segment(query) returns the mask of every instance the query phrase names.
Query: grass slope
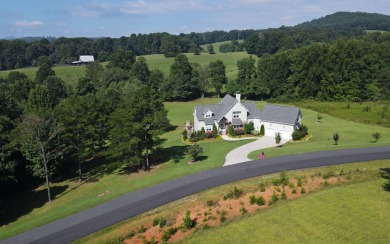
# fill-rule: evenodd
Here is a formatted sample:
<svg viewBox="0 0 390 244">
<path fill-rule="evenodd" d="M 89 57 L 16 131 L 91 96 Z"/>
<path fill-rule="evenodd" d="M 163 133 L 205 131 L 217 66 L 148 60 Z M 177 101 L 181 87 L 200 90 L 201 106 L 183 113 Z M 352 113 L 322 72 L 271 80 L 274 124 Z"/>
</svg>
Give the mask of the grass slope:
<svg viewBox="0 0 390 244">
<path fill-rule="evenodd" d="M 185 242 L 188 243 L 388 243 L 390 239 L 388 228 L 390 224 L 390 194 L 382 190 L 383 179 L 376 179 L 367 182 L 332 188 L 314 193 L 298 199 L 278 204 L 273 208 L 267 209 L 254 215 L 215 229 L 205 231 L 201 234 Z"/>
<path fill-rule="evenodd" d="M 276 156 L 308 152 L 341 149 L 365 147 L 390 145 L 390 128 L 378 127 L 380 126 L 367 125 L 344 120 L 326 114 L 322 114 L 323 118 L 321 119 L 321 123 L 317 123 L 317 118 L 318 112 L 307 109 L 301 109 L 303 116 L 303 124 L 308 125 L 309 133 L 313 135 L 307 142 L 289 143 L 280 148 L 273 148 L 255 151 L 249 154 L 249 158 L 256 159 L 258 154 L 262 151 L 268 156 Z M 373 132 L 379 132 L 383 135 L 379 142 L 374 143 L 372 136 Z M 339 133 L 340 137 L 338 145 L 334 145 L 333 136 L 335 132 Z M 334 109 L 337 110 L 336 106 Z"/>
<path fill-rule="evenodd" d="M 191 165 L 187 164 L 188 158 L 185 154 L 188 146 L 180 141 L 180 134 L 186 120 L 192 120 L 193 107 L 197 104 L 208 103 L 216 103 L 220 99 L 203 99 L 189 102 L 175 102 L 165 103 L 170 121 L 173 126 L 172 130 L 162 135 L 162 144 L 171 160 L 163 164 L 156 166 L 149 172 L 130 173 L 126 171 L 125 166 L 118 163 L 108 164 L 106 162 L 86 163 L 85 167 L 90 169 L 88 173 L 89 178 L 94 180 L 79 185 L 75 179 L 53 184 L 55 200 L 50 203 L 46 203 L 46 193 L 43 187 L 30 192 L 25 192 L 8 200 L 5 204 L 7 212 L 4 216 L 2 222 L 3 226 L 0 227 L 0 239 L 4 239 L 33 228 L 80 211 L 104 202 L 129 192 L 193 173 L 221 166 L 228 151 L 251 141 L 244 141 L 228 142 L 224 141 L 207 143 L 200 143 L 204 149 L 204 155 L 201 162 Z M 264 150 L 267 156 L 273 156 L 277 155 L 310 151 L 369 146 L 390 145 L 390 129 L 374 126 L 363 125 L 338 119 L 325 115 L 320 125 L 315 123 L 317 112 L 303 109 L 303 122 L 309 126 L 309 131 L 315 136 L 306 143 L 286 144 L 282 149 L 272 149 Z M 340 146 L 333 146 L 331 140 L 327 140 L 336 130 L 341 134 Z M 376 131 L 383 131 L 383 138 L 377 143 L 371 143 L 371 133 Z M 259 102 L 257 107 L 262 107 L 265 103 Z M 22 202 L 30 204 L 24 204 L 20 207 Z"/>
<path fill-rule="evenodd" d="M 236 78 L 238 70 L 236 65 L 238 60 L 249 57 L 249 55 L 245 52 L 223 53 L 218 53 L 211 55 L 207 53 L 201 53 L 201 55 L 196 55 L 189 53 L 184 54 L 188 57 L 190 63 L 197 63 L 201 65 L 207 65 L 212 62 L 219 60 L 223 61 L 226 67 L 226 73 L 228 78 L 232 79 Z M 64 80 L 65 82 L 75 88 L 77 83 L 78 78 L 85 76 L 85 66 L 54 66 L 53 69 L 58 77 Z M 166 58 L 161 54 L 155 54 L 153 55 L 145 55 L 148 65 L 150 70 L 157 69 L 161 70 L 168 77 L 170 66 L 174 63 L 174 58 Z M 35 75 L 38 68 L 34 67 L 32 68 L 26 68 L 11 70 L 4 71 L 0 71 L 0 78 L 7 78 L 8 74 L 12 71 L 18 71 L 26 74 L 31 80 L 35 80 Z M 107 63 L 103 63 L 104 67 Z M 254 57 L 256 60 L 257 58 L 255 55 Z"/>
</svg>

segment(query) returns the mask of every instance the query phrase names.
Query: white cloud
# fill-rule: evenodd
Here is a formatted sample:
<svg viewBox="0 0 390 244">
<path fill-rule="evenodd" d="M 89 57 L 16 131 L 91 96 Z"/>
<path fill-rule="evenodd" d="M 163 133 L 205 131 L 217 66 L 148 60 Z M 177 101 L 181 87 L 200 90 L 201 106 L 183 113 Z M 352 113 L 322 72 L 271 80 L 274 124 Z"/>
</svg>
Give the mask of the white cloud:
<svg viewBox="0 0 390 244">
<path fill-rule="evenodd" d="M 40 28 L 44 26 L 43 22 L 39 21 L 30 21 L 32 22 L 18 20 L 12 24 L 16 27 L 21 28 Z"/>
<path fill-rule="evenodd" d="M 184 10 L 207 10 L 209 5 L 204 3 L 200 0 L 193 0 L 189 2 L 185 1 L 177 0 L 162 0 L 158 1 L 154 0 L 149 1 L 143 0 L 137 0 L 133 1 L 129 1 L 125 3 L 120 7 L 120 11 L 127 14 L 144 14 L 155 13 L 172 12 L 176 12 Z"/>
</svg>

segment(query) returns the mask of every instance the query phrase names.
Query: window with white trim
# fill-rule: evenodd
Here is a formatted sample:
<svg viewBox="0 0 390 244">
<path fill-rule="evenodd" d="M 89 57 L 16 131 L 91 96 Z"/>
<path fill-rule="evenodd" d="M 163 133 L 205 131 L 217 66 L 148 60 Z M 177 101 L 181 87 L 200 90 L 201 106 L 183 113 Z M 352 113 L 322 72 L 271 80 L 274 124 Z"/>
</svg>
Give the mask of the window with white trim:
<svg viewBox="0 0 390 244">
<path fill-rule="evenodd" d="M 233 112 L 233 118 L 240 118 L 241 112 L 242 111 L 237 111 Z"/>
</svg>

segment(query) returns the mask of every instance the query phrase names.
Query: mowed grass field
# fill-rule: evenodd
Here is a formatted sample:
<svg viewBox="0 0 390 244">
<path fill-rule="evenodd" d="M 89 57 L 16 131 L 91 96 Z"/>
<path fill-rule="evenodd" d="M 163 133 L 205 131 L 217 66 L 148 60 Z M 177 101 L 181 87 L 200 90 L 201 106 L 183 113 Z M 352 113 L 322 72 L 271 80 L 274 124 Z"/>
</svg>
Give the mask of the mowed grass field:
<svg viewBox="0 0 390 244">
<path fill-rule="evenodd" d="M 308 152 L 343 149 L 365 147 L 390 145 L 390 128 L 381 127 L 379 126 L 362 124 L 337 118 L 327 114 L 321 114 L 323 117 L 320 123 L 317 123 L 317 118 L 318 112 L 308 109 L 301 108 L 303 116 L 303 124 L 307 126 L 311 137 L 305 142 L 290 142 L 279 148 L 273 148 L 255 151 L 249 154 L 249 158 L 255 159 L 263 150 L 267 157 L 301 153 Z M 382 137 L 378 142 L 374 142 L 372 134 L 376 132 L 380 132 Z M 341 135 L 337 145 L 334 145 L 333 136 L 337 131 Z M 343 117 L 353 120 L 354 118 L 348 116 L 344 113 Z M 340 107 L 333 107 L 334 110 L 343 109 Z M 259 102 L 257 106 L 263 106 L 264 103 Z M 365 116 L 363 112 L 361 112 L 361 117 Z"/>
<path fill-rule="evenodd" d="M 195 233 L 191 238 L 186 239 L 183 243 L 390 243 L 390 237 L 390 196 L 389 192 L 384 191 L 381 186 L 386 180 L 377 178 L 358 183 L 333 187 L 304 196 L 297 199 L 279 203 L 274 207 L 263 210 L 251 216 L 245 216 L 219 227 Z"/>
<path fill-rule="evenodd" d="M 76 179 L 69 180 L 53 184 L 53 194 L 56 198 L 50 203 L 46 202 L 47 196 L 45 187 L 43 186 L 29 192 L 24 192 L 5 201 L 6 212 L 2 217 L 0 232 L 0 240 L 80 211 L 104 202 L 129 192 L 193 173 L 222 166 L 224 162 L 225 155 L 231 150 L 248 142 L 246 141 L 228 142 L 224 141 L 200 143 L 204 150 L 202 161 L 196 164 L 188 164 L 189 159 L 186 155 L 188 145 L 182 142 L 180 136 L 186 120 L 192 120 L 192 112 L 195 105 L 202 103 L 213 103 L 218 99 L 204 99 L 190 102 L 173 102 L 165 104 L 168 111 L 168 117 L 173 127 L 171 131 L 164 133 L 161 137 L 162 145 L 171 159 L 167 162 L 153 167 L 150 171 L 130 173 L 126 172 L 126 166 L 119 163 L 110 163 L 103 161 L 94 163 L 90 162 L 83 166 L 90 169 L 86 176 L 92 180 L 79 184 Z"/>
<path fill-rule="evenodd" d="M 219 60 L 223 61 L 226 67 L 226 74 L 229 79 L 235 79 L 237 75 L 238 70 L 236 65 L 237 61 L 250 56 L 246 52 L 218 53 L 219 46 L 226 42 L 222 42 L 213 44 L 216 54 L 211 55 L 206 52 L 201 53 L 201 55 L 195 55 L 191 53 L 184 53 L 188 58 L 190 63 L 197 63 L 201 65 L 207 65 L 211 62 Z M 79 78 L 85 76 L 85 71 L 86 67 L 84 65 L 80 66 L 75 66 L 66 65 L 62 66 L 54 66 L 53 69 L 58 77 L 64 80 L 65 82 L 75 88 Z M 174 58 L 165 58 L 163 54 L 156 54 L 154 55 L 145 55 L 146 60 L 150 70 L 157 69 L 161 70 L 168 77 L 170 66 L 174 63 Z M 26 68 L 11 70 L 4 71 L 0 71 L 0 78 L 6 78 L 11 71 L 18 71 L 26 74 L 30 79 L 34 80 L 36 72 L 38 68 L 35 67 L 31 68 Z M 108 62 L 103 62 L 104 67 Z M 253 56 L 256 60 L 257 60 L 257 56 Z"/>
<path fill-rule="evenodd" d="M 285 201 L 281 200 L 275 206 L 258 210 L 254 213 L 228 219 L 225 223 L 204 231 L 205 222 L 197 220 L 194 232 L 180 242 L 185 243 L 288 243 L 293 242 L 316 243 L 322 243 L 327 241 L 327 235 L 333 235 L 332 230 L 336 235 L 331 237 L 331 243 L 358 243 L 369 240 L 372 232 L 374 243 L 385 243 L 390 240 L 390 235 L 387 230 L 390 212 L 390 194 L 380 189 L 384 181 L 379 174 L 379 169 L 389 167 L 390 160 L 377 161 L 354 163 L 291 171 L 287 171 L 288 179 L 325 175 L 329 172 L 344 172 L 348 177 L 349 181 L 327 186 L 323 185 L 318 189 L 297 199 Z M 79 240 L 74 243 L 105 243 L 112 242 L 132 230 L 137 230 L 142 225 L 152 228 L 151 223 L 156 216 L 163 217 L 168 220 L 168 227 L 159 231 L 164 232 L 180 213 L 196 209 L 202 204 L 207 208 L 219 208 L 219 205 L 212 207 L 205 203 L 211 200 L 218 201 L 223 205 L 221 197 L 235 187 L 243 190 L 244 194 L 258 192 L 260 183 L 269 183 L 280 177 L 278 173 L 248 179 L 220 186 L 180 199 L 94 233 Z M 229 209 L 224 209 L 228 212 L 235 210 Z"/>
</svg>

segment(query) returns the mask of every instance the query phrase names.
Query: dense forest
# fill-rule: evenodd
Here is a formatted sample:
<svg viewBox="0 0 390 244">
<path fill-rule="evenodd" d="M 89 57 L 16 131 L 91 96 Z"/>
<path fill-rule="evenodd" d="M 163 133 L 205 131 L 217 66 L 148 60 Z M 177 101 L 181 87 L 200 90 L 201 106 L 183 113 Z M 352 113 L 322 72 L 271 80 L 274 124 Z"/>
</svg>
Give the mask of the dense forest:
<svg viewBox="0 0 390 244">
<path fill-rule="evenodd" d="M 223 92 L 234 93 L 239 90 L 244 98 L 258 100 L 270 99 L 287 100 L 307 99 L 356 101 L 390 99 L 390 33 L 375 32 L 367 33 L 362 32 L 363 25 L 357 27 L 356 32 L 322 27 L 320 19 L 313 22 L 317 25 L 300 31 L 301 26 L 290 28 L 283 27 L 257 33 L 249 31 L 214 32 L 174 36 L 166 33 L 143 35 L 134 35 L 117 39 L 107 38 L 92 39 L 82 38 L 58 38 L 51 42 L 45 39 L 29 42 L 18 40 L 0 42 L 2 68 L 11 68 L 38 65 L 35 81 L 20 72 L 10 72 L 7 79 L 0 79 L 0 212 L 1 215 L 1 198 L 18 190 L 32 187 L 43 182 L 49 187 L 50 182 L 77 176 L 82 182 L 85 162 L 96 157 L 103 156 L 108 160 L 125 163 L 129 166 L 147 170 L 150 165 L 166 161 L 164 150 L 160 145 L 159 135 L 170 127 L 163 101 L 186 101 L 201 97 L 211 91 L 218 96 Z M 179 53 L 201 44 L 219 41 L 234 40 L 238 37 L 247 38 L 245 48 L 253 47 L 260 52 L 258 61 L 251 56 L 237 62 L 238 73 L 237 78 L 228 80 L 224 63 L 220 60 L 204 65 L 190 63 L 186 55 Z M 70 87 L 57 77 L 51 66 L 55 63 L 66 63 L 85 53 L 96 55 L 100 61 L 108 61 L 106 68 L 98 61 L 87 64 L 85 77 L 79 79 L 76 88 Z M 144 57 L 135 57 L 141 54 L 159 53 L 164 47 L 176 42 L 175 58 L 168 75 L 158 70 L 150 70 Z M 242 46 L 236 41 L 223 48 L 229 51 L 238 51 Z M 334 18 L 347 13 L 340 13 L 330 17 Z M 370 28 L 380 28 L 369 24 Z M 307 38 L 300 39 L 301 34 Z M 294 32 L 296 36 L 287 34 Z"/>
<path fill-rule="evenodd" d="M 215 43 L 215 42 L 245 40 L 245 44 L 241 46 L 237 44 L 224 46 L 221 52 L 245 50 L 250 54 L 261 56 L 265 54 L 273 54 L 280 50 L 296 48 L 318 42 L 327 43 L 342 38 L 358 37 L 364 35 L 365 30 L 379 30 L 386 31 L 390 30 L 390 16 L 376 14 L 339 12 L 328 16 L 292 27 L 283 26 L 279 28 L 262 30 L 244 30 L 218 31 L 174 35 L 167 33 L 135 34 L 118 38 L 105 37 L 101 38 L 44 38 L 39 40 L 32 38 L 9 40 L 0 40 L 0 70 L 6 70 L 31 66 L 38 66 L 40 58 L 47 57 L 50 64 L 68 64 L 78 59 L 79 55 L 94 55 L 99 62 L 107 61 L 109 56 L 117 49 L 131 50 L 136 55 L 163 54 L 167 57 L 174 57 L 178 54 L 188 52 L 197 54 L 201 51 L 199 45 Z"/>
</svg>

